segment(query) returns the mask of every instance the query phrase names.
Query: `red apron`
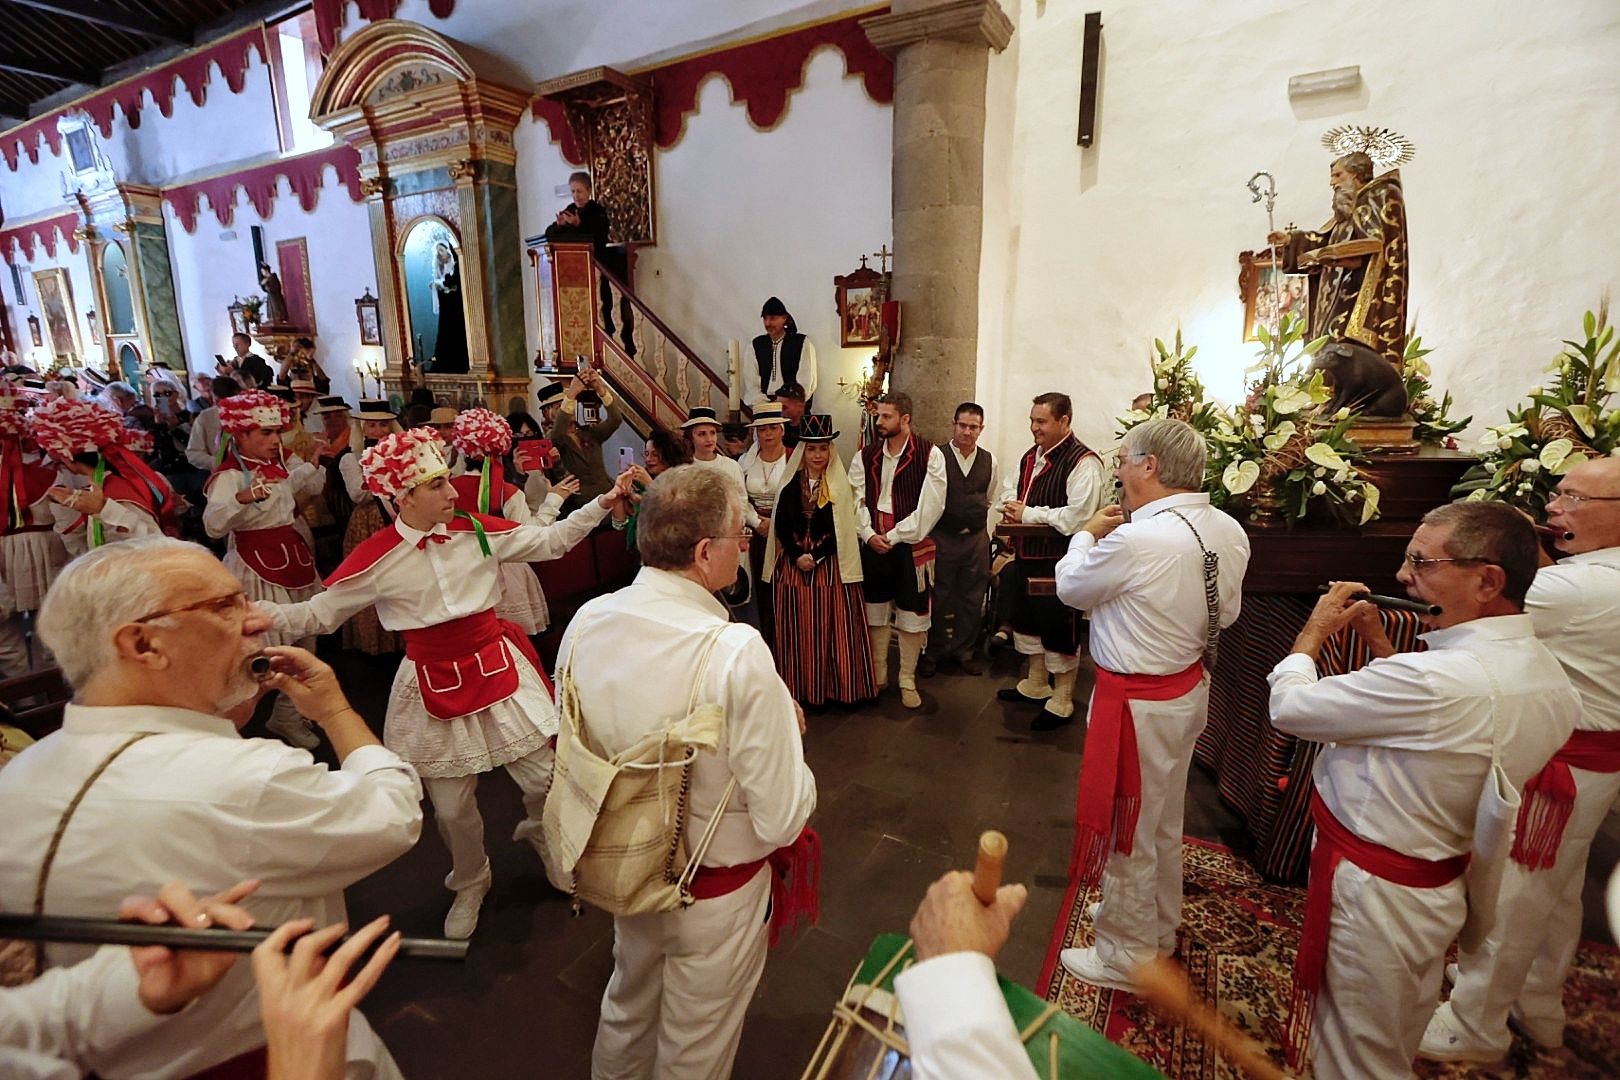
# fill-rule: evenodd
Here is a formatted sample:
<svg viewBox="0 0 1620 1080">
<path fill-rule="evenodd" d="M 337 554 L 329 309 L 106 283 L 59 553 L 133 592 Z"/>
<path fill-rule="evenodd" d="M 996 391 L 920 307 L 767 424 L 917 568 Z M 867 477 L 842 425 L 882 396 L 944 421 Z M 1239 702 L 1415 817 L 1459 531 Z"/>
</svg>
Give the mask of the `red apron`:
<svg viewBox="0 0 1620 1080">
<path fill-rule="evenodd" d="M 445 722 L 475 713 L 510 698 L 519 688 L 519 670 L 508 644 L 526 657 L 538 673 L 549 694 L 552 688 L 532 644 L 515 624 L 498 619 L 493 609 L 430 627 L 402 630 L 407 659 L 415 664 L 421 696 L 428 714 Z"/>
<path fill-rule="evenodd" d="M 238 530 L 233 533 L 237 555 L 250 570 L 264 581 L 288 589 L 296 589 L 316 585 L 318 578 L 312 551 L 301 535 L 290 524 L 267 528 Z"/>
<path fill-rule="evenodd" d="M 1554 866 L 1564 832 L 1573 812 L 1577 791 L 1571 768 L 1609 774 L 1620 772 L 1620 731 L 1590 731 L 1576 730 L 1540 772 L 1526 783 L 1510 858 L 1531 871 Z"/>
</svg>

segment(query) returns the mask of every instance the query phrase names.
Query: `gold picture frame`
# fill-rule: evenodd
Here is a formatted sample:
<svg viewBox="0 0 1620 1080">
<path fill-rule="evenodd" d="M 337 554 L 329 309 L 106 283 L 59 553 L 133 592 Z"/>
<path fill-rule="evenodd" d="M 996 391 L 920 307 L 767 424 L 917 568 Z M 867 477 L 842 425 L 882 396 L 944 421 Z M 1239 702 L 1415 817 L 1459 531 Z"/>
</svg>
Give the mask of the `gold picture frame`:
<svg viewBox="0 0 1620 1080">
<path fill-rule="evenodd" d="M 84 356 L 70 282 L 66 269 L 58 267 L 53 269 L 32 271 L 39 308 L 42 314 L 51 355 L 60 363 L 77 365 Z"/>
<path fill-rule="evenodd" d="M 1264 325 L 1270 333 L 1278 332 L 1283 314 L 1296 313 L 1308 316 L 1309 300 L 1308 277 L 1283 273 L 1272 249 L 1240 252 L 1239 292 L 1244 306 L 1242 342 L 1257 341 L 1256 325 Z"/>
</svg>

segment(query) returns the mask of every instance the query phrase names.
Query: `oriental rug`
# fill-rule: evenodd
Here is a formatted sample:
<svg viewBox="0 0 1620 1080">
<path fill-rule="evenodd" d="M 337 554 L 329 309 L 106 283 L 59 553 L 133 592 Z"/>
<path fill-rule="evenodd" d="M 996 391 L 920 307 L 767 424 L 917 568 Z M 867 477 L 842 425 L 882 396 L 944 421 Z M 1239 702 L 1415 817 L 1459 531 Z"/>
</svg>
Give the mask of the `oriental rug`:
<svg viewBox="0 0 1620 1080">
<path fill-rule="evenodd" d="M 1176 960 L 1187 972 L 1195 992 L 1282 1064 L 1281 1040 L 1305 900 L 1305 888 L 1268 883 L 1228 847 L 1189 839 L 1184 840 L 1185 897 Z M 1100 898 L 1100 890 L 1071 887 L 1061 908 L 1036 992 L 1176 1080 L 1241 1080 L 1241 1074 L 1211 1051 L 1198 1035 L 1164 1019 L 1133 995 L 1085 984 L 1068 975 L 1057 961 L 1061 948 L 1084 947 L 1094 941 L 1087 905 Z M 1449 1066 L 1418 1060 L 1415 1072 L 1425 1080 L 1590 1078 L 1608 1080 L 1620 1075 L 1620 949 L 1583 941 L 1564 993 L 1569 1020 L 1563 1049 L 1543 1050 L 1516 1036 L 1507 1060 L 1499 1067 Z"/>
</svg>

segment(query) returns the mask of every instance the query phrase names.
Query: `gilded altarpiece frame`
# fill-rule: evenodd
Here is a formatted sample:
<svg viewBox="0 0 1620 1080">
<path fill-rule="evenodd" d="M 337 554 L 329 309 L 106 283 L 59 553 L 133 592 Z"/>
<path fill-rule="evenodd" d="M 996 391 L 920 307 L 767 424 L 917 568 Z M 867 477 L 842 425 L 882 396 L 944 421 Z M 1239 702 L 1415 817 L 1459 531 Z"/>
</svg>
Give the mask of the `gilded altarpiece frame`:
<svg viewBox="0 0 1620 1080">
<path fill-rule="evenodd" d="M 518 217 L 513 130 L 527 107 L 528 94 L 484 78 L 451 41 L 421 25 L 402 20 L 384 20 L 346 39 L 333 53 L 312 97 L 311 119 L 355 147 L 360 155 L 361 190 L 368 207 L 386 366 L 384 387 L 401 395 L 425 384 L 439 400 L 465 405 L 492 402 L 502 413 L 510 395 L 527 396 L 529 383 L 523 317 L 521 241 L 513 226 Z M 429 216 L 443 220 L 456 234 L 466 322 L 468 373 L 438 374 L 410 370 L 401 243 L 414 223 Z"/>
<path fill-rule="evenodd" d="M 582 148 L 593 182 L 593 195 L 608 213 L 610 241 L 617 244 L 648 247 L 656 243 L 653 92 L 650 86 L 609 67 L 597 67 L 538 84 L 535 94 L 561 104 L 577 144 Z"/>
</svg>

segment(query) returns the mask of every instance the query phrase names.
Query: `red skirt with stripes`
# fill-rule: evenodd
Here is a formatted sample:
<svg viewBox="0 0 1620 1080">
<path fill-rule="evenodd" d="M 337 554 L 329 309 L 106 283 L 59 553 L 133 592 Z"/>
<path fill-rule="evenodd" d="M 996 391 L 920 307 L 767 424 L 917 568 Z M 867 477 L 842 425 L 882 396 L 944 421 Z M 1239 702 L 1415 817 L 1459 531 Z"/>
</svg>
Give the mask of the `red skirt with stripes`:
<svg viewBox="0 0 1620 1080">
<path fill-rule="evenodd" d="M 852 704 L 878 696 L 860 583 L 842 583 L 836 557 L 823 558 L 809 574 L 800 570 L 789 558 L 781 557 L 776 568 L 773 583 L 777 668 L 795 700 L 802 705 L 818 705 L 830 700 Z"/>
</svg>

